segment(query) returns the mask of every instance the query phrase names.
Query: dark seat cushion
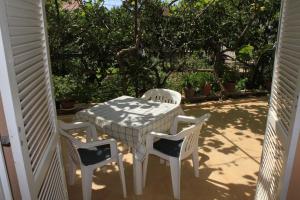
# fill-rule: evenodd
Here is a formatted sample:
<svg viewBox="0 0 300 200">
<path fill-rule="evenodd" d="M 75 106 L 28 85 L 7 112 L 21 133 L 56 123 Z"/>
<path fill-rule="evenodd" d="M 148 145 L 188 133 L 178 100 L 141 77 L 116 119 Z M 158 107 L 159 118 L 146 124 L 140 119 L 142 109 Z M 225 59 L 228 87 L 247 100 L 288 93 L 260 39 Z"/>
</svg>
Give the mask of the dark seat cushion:
<svg viewBox="0 0 300 200">
<path fill-rule="evenodd" d="M 105 145 L 97 146 L 96 149 L 88 149 L 78 148 L 78 152 L 80 156 L 80 158 L 83 164 L 86 166 L 95 164 L 105 160 L 111 157 L 110 145 L 108 144 Z"/>
<path fill-rule="evenodd" d="M 154 150 L 155 149 L 167 155 L 174 157 L 179 157 L 181 147 L 183 140 L 180 140 L 176 141 L 164 139 L 161 139 L 153 143 Z"/>
</svg>

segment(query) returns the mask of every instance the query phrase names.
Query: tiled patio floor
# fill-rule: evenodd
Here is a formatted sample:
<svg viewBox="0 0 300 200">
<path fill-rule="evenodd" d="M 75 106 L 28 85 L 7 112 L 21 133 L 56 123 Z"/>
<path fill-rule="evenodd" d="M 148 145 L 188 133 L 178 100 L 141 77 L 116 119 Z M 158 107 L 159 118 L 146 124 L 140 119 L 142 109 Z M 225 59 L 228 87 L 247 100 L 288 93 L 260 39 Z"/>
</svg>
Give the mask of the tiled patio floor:
<svg viewBox="0 0 300 200">
<path fill-rule="evenodd" d="M 207 127 L 204 128 L 199 140 L 200 174 L 199 178 L 194 178 L 191 159 L 182 162 L 181 187 L 181 199 L 186 200 L 252 200 L 254 196 L 264 133 L 268 106 L 266 98 L 226 101 L 222 103 L 202 103 L 198 105 L 185 105 L 184 109 L 187 115 L 200 116 L 208 111 L 212 116 Z M 170 170 L 168 166 L 159 164 L 159 159 L 155 157 L 150 157 L 149 162 L 147 185 L 142 196 L 135 196 L 133 192 L 132 175 L 132 161 L 131 154 L 127 153 L 120 143 L 120 150 L 125 153 L 124 160 L 128 197 L 129 200 L 164 200 L 173 199 L 171 183 Z M 108 166 L 100 171 L 94 173 L 93 186 L 93 199 L 100 199 L 115 200 L 122 199 L 121 185 L 118 172 L 114 166 Z M 77 175 L 76 184 L 68 187 L 70 200 L 82 199 L 81 188 L 80 170 L 77 170 Z"/>
</svg>

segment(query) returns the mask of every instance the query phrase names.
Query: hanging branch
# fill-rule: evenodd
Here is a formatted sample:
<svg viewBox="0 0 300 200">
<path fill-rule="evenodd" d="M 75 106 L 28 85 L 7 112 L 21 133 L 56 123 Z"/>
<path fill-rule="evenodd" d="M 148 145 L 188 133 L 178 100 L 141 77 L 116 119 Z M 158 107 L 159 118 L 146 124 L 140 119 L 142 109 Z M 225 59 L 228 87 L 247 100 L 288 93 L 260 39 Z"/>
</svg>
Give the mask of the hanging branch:
<svg viewBox="0 0 300 200">
<path fill-rule="evenodd" d="M 60 18 L 59 5 L 58 0 L 55 0 L 55 1 L 56 15 L 58 23 L 60 22 Z"/>
<path fill-rule="evenodd" d="M 168 7 L 170 7 L 175 3 L 179 1 L 180 0 L 175 0 L 171 1 L 168 5 Z"/>
</svg>

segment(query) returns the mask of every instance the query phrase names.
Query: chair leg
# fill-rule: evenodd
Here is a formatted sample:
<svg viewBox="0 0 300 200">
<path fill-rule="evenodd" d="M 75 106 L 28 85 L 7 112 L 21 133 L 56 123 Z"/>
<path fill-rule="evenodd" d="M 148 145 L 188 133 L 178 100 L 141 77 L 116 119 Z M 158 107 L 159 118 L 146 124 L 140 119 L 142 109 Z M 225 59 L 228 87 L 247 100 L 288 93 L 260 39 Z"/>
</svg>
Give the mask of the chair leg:
<svg viewBox="0 0 300 200">
<path fill-rule="evenodd" d="M 118 162 L 120 175 L 121 183 L 122 183 L 123 197 L 126 198 L 127 196 L 126 184 L 125 179 L 124 169 L 122 157 L 122 154 L 119 154 L 118 157 Z"/>
<path fill-rule="evenodd" d="M 145 157 L 145 159 L 143 163 L 143 186 L 144 188 L 146 184 L 147 172 L 148 162 L 149 154 L 147 153 Z"/>
<path fill-rule="evenodd" d="M 181 161 L 179 159 L 171 158 L 170 161 L 171 175 L 172 181 L 172 185 L 174 197 L 176 199 L 180 199 L 180 183 L 181 167 Z"/>
<path fill-rule="evenodd" d="M 199 151 L 195 150 L 192 155 L 193 165 L 194 169 L 194 173 L 195 177 L 199 177 L 199 159 L 198 152 Z"/>
<path fill-rule="evenodd" d="M 91 200 L 92 194 L 92 184 L 93 170 L 89 168 L 83 167 L 85 168 L 81 168 L 82 180 L 82 186 L 83 200 Z"/>
</svg>

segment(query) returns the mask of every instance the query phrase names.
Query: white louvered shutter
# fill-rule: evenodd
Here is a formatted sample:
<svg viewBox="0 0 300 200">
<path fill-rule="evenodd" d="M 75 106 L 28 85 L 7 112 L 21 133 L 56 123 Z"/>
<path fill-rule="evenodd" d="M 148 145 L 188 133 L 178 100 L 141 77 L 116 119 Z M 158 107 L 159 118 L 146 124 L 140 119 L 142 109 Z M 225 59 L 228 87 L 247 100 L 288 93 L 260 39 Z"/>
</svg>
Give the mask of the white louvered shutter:
<svg viewBox="0 0 300 200">
<path fill-rule="evenodd" d="M 1 74 L 0 85 L 6 119 L 11 142 L 12 150 L 22 197 L 23 199 L 60 200 L 68 199 L 65 180 L 60 153 L 60 147 L 58 143 L 58 137 L 56 125 L 56 115 L 51 86 L 48 45 L 45 23 L 44 0 L 0 0 L 0 15 L 1 29 L 0 42 Z"/>
<path fill-rule="evenodd" d="M 299 100 L 300 82 L 300 0 L 283 0 L 281 8 L 281 21 L 278 36 L 278 43 L 275 60 L 271 99 L 264 144 L 258 181 L 256 195 L 256 200 L 270 200 L 285 199 L 288 188 L 290 176 L 300 129 L 299 130 L 300 118 Z"/>
</svg>

